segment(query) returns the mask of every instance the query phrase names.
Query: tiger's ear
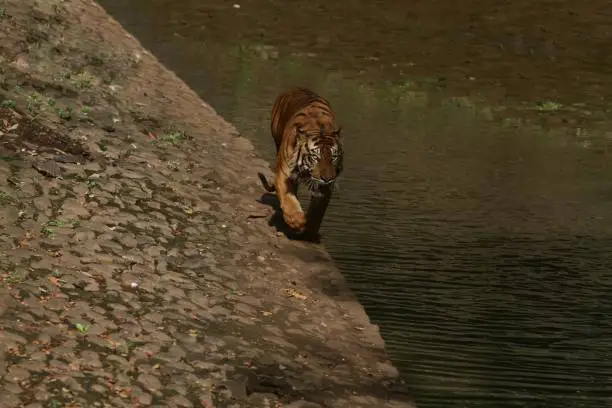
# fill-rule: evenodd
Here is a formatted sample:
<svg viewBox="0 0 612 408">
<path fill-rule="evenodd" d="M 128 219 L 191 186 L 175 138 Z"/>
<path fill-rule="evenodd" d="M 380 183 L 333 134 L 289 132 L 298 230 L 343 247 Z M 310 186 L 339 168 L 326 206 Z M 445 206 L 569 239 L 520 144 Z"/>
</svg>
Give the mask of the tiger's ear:
<svg viewBox="0 0 612 408">
<path fill-rule="evenodd" d="M 300 127 L 296 125 L 296 141 L 302 141 L 306 139 L 306 134 L 304 130 Z"/>
</svg>

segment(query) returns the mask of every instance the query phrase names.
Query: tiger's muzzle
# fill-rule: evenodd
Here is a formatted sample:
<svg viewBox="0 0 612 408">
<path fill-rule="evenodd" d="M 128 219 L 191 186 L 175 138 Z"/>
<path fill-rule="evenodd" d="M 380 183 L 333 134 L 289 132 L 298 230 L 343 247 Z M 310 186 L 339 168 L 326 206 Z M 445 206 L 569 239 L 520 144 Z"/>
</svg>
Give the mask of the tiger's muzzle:
<svg viewBox="0 0 612 408">
<path fill-rule="evenodd" d="M 311 177 L 311 178 L 315 183 L 321 186 L 327 186 L 332 184 L 336 181 L 336 177 L 335 175 L 330 177 L 331 176 Z"/>
</svg>

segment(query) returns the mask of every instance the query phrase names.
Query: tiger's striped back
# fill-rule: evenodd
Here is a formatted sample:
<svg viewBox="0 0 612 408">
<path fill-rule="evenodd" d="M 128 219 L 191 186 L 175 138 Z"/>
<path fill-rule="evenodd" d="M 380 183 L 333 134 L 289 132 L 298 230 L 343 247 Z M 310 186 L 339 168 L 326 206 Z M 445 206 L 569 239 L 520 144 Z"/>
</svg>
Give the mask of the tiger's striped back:
<svg viewBox="0 0 612 408">
<path fill-rule="evenodd" d="M 328 117 L 330 122 L 335 122 L 334 113 L 328 101 L 314 92 L 306 88 L 301 87 L 297 87 L 286 91 L 278 96 L 272 109 L 271 130 L 278 151 L 280 147 L 286 127 L 299 118 L 306 118 L 308 114 L 324 116 Z"/>
<path fill-rule="evenodd" d="M 284 92 L 278 96 L 272 109 L 271 132 L 274 139 L 277 151 L 277 171 L 281 171 L 288 177 L 308 185 L 310 190 L 315 193 L 319 187 L 333 183 L 342 170 L 342 164 L 343 152 L 340 137 L 340 129 L 337 125 L 334 112 L 327 100 L 309 89 L 298 87 Z"/>
</svg>

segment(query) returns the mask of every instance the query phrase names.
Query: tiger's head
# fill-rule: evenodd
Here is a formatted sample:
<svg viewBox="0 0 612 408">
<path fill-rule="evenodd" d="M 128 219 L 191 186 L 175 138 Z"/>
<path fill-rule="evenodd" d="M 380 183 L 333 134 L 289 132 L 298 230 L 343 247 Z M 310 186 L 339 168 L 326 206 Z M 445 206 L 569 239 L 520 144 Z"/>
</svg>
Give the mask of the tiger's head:
<svg viewBox="0 0 612 408">
<path fill-rule="evenodd" d="M 324 189 L 333 187 L 335 181 L 342 171 L 343 167 L 343 150 L 341 136 L 341 129 L 332 123 L 314 123 L 310 126 L 306 126 L 296 125 L 296 157 L 295 168 L 298 178 L 307 185 L 310 191 L 315 194 L 320 193 Z"/>
</svg>

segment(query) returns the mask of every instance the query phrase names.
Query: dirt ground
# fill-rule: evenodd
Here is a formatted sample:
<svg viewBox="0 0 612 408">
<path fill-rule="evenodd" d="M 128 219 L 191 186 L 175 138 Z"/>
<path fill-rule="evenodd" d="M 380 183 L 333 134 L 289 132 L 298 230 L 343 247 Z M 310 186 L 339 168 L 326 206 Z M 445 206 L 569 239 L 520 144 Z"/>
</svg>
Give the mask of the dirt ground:
<svg viewBox="0 0 612 408">
<path fill-rule="evenodd" d="M 267 224 L 274 210 L 258 201 L 263 191 L 256 175 L 260 171 L 269 176 L 268 164 L 257 156 L 252 146 L 172 73 L 164 68 L 96 4 L 89 0 L 5 0 L 0 11 L 0 215 L 2 222 L 0 261 L 0 368 L 2 407 L 371 407 L 414 407 L 385 354 L 382 339 L 346 286 L 323 247 L 289 240 Z"/>
</svg>

